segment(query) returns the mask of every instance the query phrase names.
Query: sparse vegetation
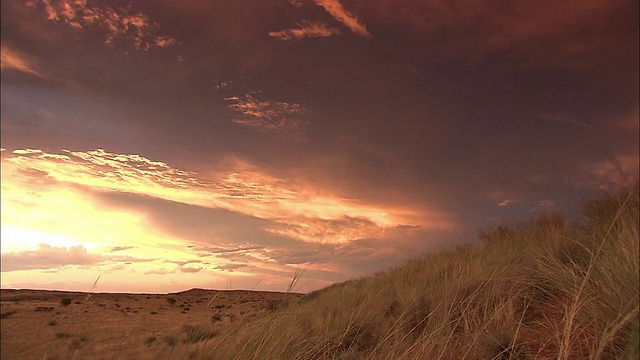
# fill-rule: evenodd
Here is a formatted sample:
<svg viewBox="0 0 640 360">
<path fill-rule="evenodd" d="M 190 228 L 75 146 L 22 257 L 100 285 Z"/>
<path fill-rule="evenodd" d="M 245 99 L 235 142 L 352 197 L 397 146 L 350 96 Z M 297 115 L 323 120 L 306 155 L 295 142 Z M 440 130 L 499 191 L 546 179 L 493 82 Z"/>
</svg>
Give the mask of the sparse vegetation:
<svg viewBox="0 0 640 360">
<path fill-rule="evenodd" d="M 70 338 L 71 336 L 72 335 L 66 332 L 59 332 L 55 334 L 55 337 L 59 339 L 64 338 Z"/>
<path fill-rule="evenodd" d="M 156 341 L 156 337 L 155 336 L 151 336 L 147 338 L 144 343 L 145 343 L 145 345 L 149 346 Z"/>
<path fill-rule="evenodd" d="M 183 331 L 185 332 L 187 337 L 187 341 L 191 343 L 196 343 L 215 336 L 215 334 L 212 329 L 208 329 L 201 325 L 195 325 L 185 324 L 183 327 Z"/>
<path fill-rule="evenodd" d="M 60 304 L 66 307 L 70 305 L 72 302 L 71 298 L 65 297 L 60 300 Z"/>
<path fill-rule="evenodd" d="M 55 320 L 51 320 L 46 324 L 49 326 L 53 326 L 57 325 L 57 321 Z"/>
<path fill-rule="evenodd" d="M 0 319 L 4 319 L 8 318 L 12 315 L 16 313 L 16 311 L 5 311 L 7 312 L 2 312 L 0 315 Z"/>
<path fill-rule="evenodd" d="M 164 339 L 165 344 L 166 344 L 171 347 L 175 347 L 177 345 L 178 341 L 176 337 L 174 336 L 166 336 Z"/>
</svg>

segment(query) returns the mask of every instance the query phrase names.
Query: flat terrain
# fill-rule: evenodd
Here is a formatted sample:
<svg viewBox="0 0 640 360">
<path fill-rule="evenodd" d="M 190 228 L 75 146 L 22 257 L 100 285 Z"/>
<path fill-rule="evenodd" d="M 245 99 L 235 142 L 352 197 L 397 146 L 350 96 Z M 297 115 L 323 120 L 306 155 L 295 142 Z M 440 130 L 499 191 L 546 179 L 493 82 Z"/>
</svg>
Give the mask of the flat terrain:
<svg viewBox="0 0 640 360">
<path fill-rule="evenodd" d="M 88 293 L 30 290 L 13 290 L 1 289 L 0 294 L 1 340 L 2 359 L 179 359 L 193 357 L 197 353 L 202 354 L 203 348 L 226 329 L 241 320 L 250 320 L 277 309 L 282 302 L 298 298 L 299 294 L 237 290 L 221 291 L 196 289 L 172 294 L 132 294 Z"/>
</svg>

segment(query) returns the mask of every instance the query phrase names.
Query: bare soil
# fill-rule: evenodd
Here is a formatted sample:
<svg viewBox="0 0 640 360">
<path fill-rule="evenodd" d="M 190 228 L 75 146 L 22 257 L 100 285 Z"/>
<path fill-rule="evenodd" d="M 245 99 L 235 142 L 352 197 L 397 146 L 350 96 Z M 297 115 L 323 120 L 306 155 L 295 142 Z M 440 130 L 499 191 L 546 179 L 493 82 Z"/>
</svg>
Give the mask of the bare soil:
<svg viewBox="0 0 640 360">
<path fill-rule="evenodd" d="M 248 321 L 276 309 L 284 302 L 299 298 L 300 294 L 240 290 L 224 291 L 196 289 L 170 294 L 136 294 L 90 293 L 32 290 L 17 290 L 1 289 L 0 294 L 1 359 L 176 359 L 200 357 L 203 351 L 202 346 L 241 320 Z"/>
</svg>

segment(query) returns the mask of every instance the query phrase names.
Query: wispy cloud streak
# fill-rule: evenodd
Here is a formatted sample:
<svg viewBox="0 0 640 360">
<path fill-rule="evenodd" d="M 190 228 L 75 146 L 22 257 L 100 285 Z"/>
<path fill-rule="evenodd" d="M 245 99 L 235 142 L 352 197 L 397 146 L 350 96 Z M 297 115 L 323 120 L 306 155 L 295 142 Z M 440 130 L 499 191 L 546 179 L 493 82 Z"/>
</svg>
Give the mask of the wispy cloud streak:
<svg viewBox="0 0 640 360">
<path fill-rule="evenodd" d="M 25 55 L 18 52 L 7 46 L 2 45 L 1 50 L 1 63 L 0 67 L 2 71 L 9 70 L 16 70 L 27 74 L 32 75 L 43 78 L 47 77 L 37 70 L 37 69 L 30 59 Z"/>
<path fill-rule="evenodd" d="M 307 119 L 307 110 L 305 106 L 301 104 L 256 99 L 252 94 L 247 94 L 241 97 L 229 97 L 224 99 L 230 102 L 229 108 L 235 112 L 241 115 L 241 117 L 231 120 L 237 124 L 252 128 L 258 131 L 272 135 L 282 140 L 292 142 L 306 141 L 306 129 L 309 123 Z"/>
<path fill-rule="evenodd" d="M 310 38 L 329 37 L 335 35 L 340 34 L 340 30 L 336 28 L 331 28 L 326 24 L 319 22 L 303 21 L 297 28 L 293 28 L 280 31 L 274 31 L 267 33 L 272 37 L 282 41 L 297 41 L 306 38 Z"/>
<path fill-rule="evenodd" d="M 350 29 L 354 33 L 360 35 L 360 36 L 371 37 L 371 35 L 367 30 L 364 24 L 362 24 L 359 20 L 343 7 L 341 3 L 337 0 L 316 0 L 317 4 L 322 7 L 336 20 L 340 22 Z"/>
</svg>

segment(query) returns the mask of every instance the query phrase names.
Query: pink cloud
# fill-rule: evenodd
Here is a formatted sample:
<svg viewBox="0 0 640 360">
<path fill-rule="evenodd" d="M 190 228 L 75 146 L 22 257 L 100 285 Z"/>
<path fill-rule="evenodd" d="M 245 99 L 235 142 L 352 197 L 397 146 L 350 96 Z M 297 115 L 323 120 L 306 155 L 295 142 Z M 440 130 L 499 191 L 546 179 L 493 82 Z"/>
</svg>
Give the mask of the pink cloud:
<svg viewBox="0 0 640 360">
<path fill-rule="evenodd" d="M 298 28 L 294 28 L 278 31 L 269 32 L 269 36 L 270 36 L 282 41 L 294 41 L 308 38 L 329 37 L 340 33 L 339 29 L 331 28 L 324 23 L 307 21 L 303 21 Z"/>
<path fill-rule="evenodd" d="M 130 7 L 120 7 L 89 3 L 83 0 L 42 0 L 45 17 L 49 20 L 61 23 L 76 30 L 81 31 L 89 27 L 101 29 L 104 33 L 104 44 L 111 44 L 117 41 L 129 41 L 137 49 L 146 51 L 152 48 L 162 48 L 177 45 L 177 40 L 167 35 L 157 35 L 158 25 L 150 21 L 144 13 L 132 11 Z M 36 9 L 38 6 L 32 5 L 29 9 Z"/>
<path fill-rule="evenodd" d="M 341 3 L 337 0 L 316 0 L 317 4 L 322 7 L 336 20 L 340 22 L 350 29 L 352 32 L 365 37 L 371 37 L 371 34 L 367 30 L 364 24 L 362 24 L 359 20 L 343 7 Z"/>
</svg>

